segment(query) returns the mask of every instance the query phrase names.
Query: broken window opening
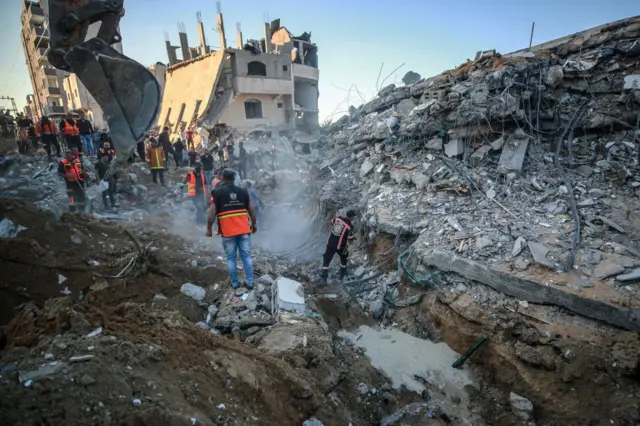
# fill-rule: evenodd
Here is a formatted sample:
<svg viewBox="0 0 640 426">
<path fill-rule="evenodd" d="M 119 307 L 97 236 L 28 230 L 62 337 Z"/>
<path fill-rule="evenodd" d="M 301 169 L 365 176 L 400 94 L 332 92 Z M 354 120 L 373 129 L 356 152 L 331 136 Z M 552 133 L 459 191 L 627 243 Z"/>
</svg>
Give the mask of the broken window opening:
<svg viewBox="0 0 640 426">
<path fill-rule="evenodd" d="M 186 106 L 186 104 L 184 103 L 182 103 L 180 112 L 176 122 L 176 125 L 174 129 L 174 133 L 177 133 L 179 129 L 180 124 L 182 121 L 182 120 Z"/>
<path fill-rule="evenodd" d="M 265 64 L 259 61 L 253 61 L 248 63 L 248 69 L 247 74 L 250 76 L 267 76 L 266 68 Z"/>
<path fill-rule="evenodd" d="M 287 65 L 283 65 L 282 68 L 284 72 L 287 72 L 288 71 L 288 67 Z"/>
<path fill-rule="evenodd" d="M 277 103 L 277 107 L 279 108 L 283 108 L 283 103 Z"/>
<path fill-rule="evenodd" d="M 190 122 L 189 125 L 190 126 L 195 123 L 196 123 L 198 116 L 199 111 L 202 101 L 203 100 L 197 100 L 196 103 L 192 117 Z"/>
<path fill-rule="evenodd" d="M 261 101 L 257 99 L 249 99 L 244 102 L 245 108 L 245 113 L 246 119 L 258 119 L 263 118 Z"/>
</svg>

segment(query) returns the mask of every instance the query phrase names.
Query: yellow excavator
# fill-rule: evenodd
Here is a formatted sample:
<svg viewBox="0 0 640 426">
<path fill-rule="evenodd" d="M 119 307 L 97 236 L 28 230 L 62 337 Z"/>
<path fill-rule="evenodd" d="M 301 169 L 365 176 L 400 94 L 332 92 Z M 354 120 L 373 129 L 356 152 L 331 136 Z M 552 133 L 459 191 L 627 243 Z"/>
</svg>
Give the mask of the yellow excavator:
<svg viewBox="0 0 640 426">
<path fill-rule="evenodd" d="M 115 50 L 111 45 L 120 42 L 119 21 L 124 15 L 123 0 L 49 0 L 49 14 L 50 50 L 48 56 L 49 62 L 55 67 L 62 70 L 75 73 L 80 80 L 96 100 L 106 115 L 113 146 L 120 161 L 126 160 L 136 147 L 136 143 L 143 138 L 156 119 L 161 101 L 161 90 L 155 78 L 146 67 Z M 96 22 L 102 22 L 96 37 L 86 40 L 89 25 Z"/>
</svg>

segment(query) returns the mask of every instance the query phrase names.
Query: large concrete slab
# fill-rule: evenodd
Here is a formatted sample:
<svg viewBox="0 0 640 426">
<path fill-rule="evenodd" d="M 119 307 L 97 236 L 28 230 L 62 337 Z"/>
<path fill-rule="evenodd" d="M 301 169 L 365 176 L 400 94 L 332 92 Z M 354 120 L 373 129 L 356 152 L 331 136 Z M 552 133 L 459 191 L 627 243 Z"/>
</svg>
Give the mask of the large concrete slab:
<svg viewBox="0 0 640 426">
<path fill-rule="evenodd" d="M 505 294 L 533 303 L 557 305 L 565 308 L 577 314 L 594 319 L 632 331 L 640 331 L 640 310 L 635 307 L 629 308 L 615 304 L 615 298 L 609 296 L 613 290 L 608 290 L 604 284 L 598 282 L 591 294 L 579 294 L 568 287 L 559 287 L 552 284 L 548 285 L 476 262 L 472 260 L 460 257 L 454 254 L 441 251 L 437 251 L 430 253 L 421 253 L 422 262 L 443 271 L 454 272 L 468 279 L 477 281 Z"/>
<path fill-rule="evenodd" d="M 514 172 L 521 172 L 529 142 L 528 138 L 510 138 L 503 146 L 503 150 L 499 162 L 498 169 L 501 173 Z"/>
</svg>

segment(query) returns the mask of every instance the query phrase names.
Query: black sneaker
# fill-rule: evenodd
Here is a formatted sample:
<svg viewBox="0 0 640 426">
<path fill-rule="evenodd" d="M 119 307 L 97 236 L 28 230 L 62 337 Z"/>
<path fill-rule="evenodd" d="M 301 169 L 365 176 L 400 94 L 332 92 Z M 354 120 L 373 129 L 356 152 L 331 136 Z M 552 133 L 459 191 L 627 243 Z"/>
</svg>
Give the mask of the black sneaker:
<svg viewBox="0 0 640 426">
<path fill-rule="evenodd" d="M 254 285 L 249 285 L 248 283 L 244 282 L 243 285 L 246 289 L 250 290 L 250 291 L 254 289 Z"/>
</svg>

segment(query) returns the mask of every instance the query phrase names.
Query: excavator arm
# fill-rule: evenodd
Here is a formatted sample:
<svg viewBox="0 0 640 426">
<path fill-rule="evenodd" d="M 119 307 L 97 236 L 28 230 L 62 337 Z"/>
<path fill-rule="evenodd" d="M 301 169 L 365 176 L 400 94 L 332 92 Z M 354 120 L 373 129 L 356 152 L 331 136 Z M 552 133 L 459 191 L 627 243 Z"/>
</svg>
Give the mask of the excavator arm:
<svg viewBox="0 0 640 426">
<path fill-rule="evenodd" d="M 49 26 L 51 47 L 48 56 L 49 62 L 58 69 L 75 73 L 100 106 L 107 119 L 114 148 L 120 159 L 126 159 L 135 148 L 137 143 L 153 124 L 159 111 L 161 91 L 156 79 L 146 67 L 115 50 L 111 45 L 122 41 L 118 29 L 119 21 L 124 15 L 123 0 L 49 0 Z M 89 25 L 95 22 L 101 22 L 97 36 L 86 41 Z"/>
</svg>

